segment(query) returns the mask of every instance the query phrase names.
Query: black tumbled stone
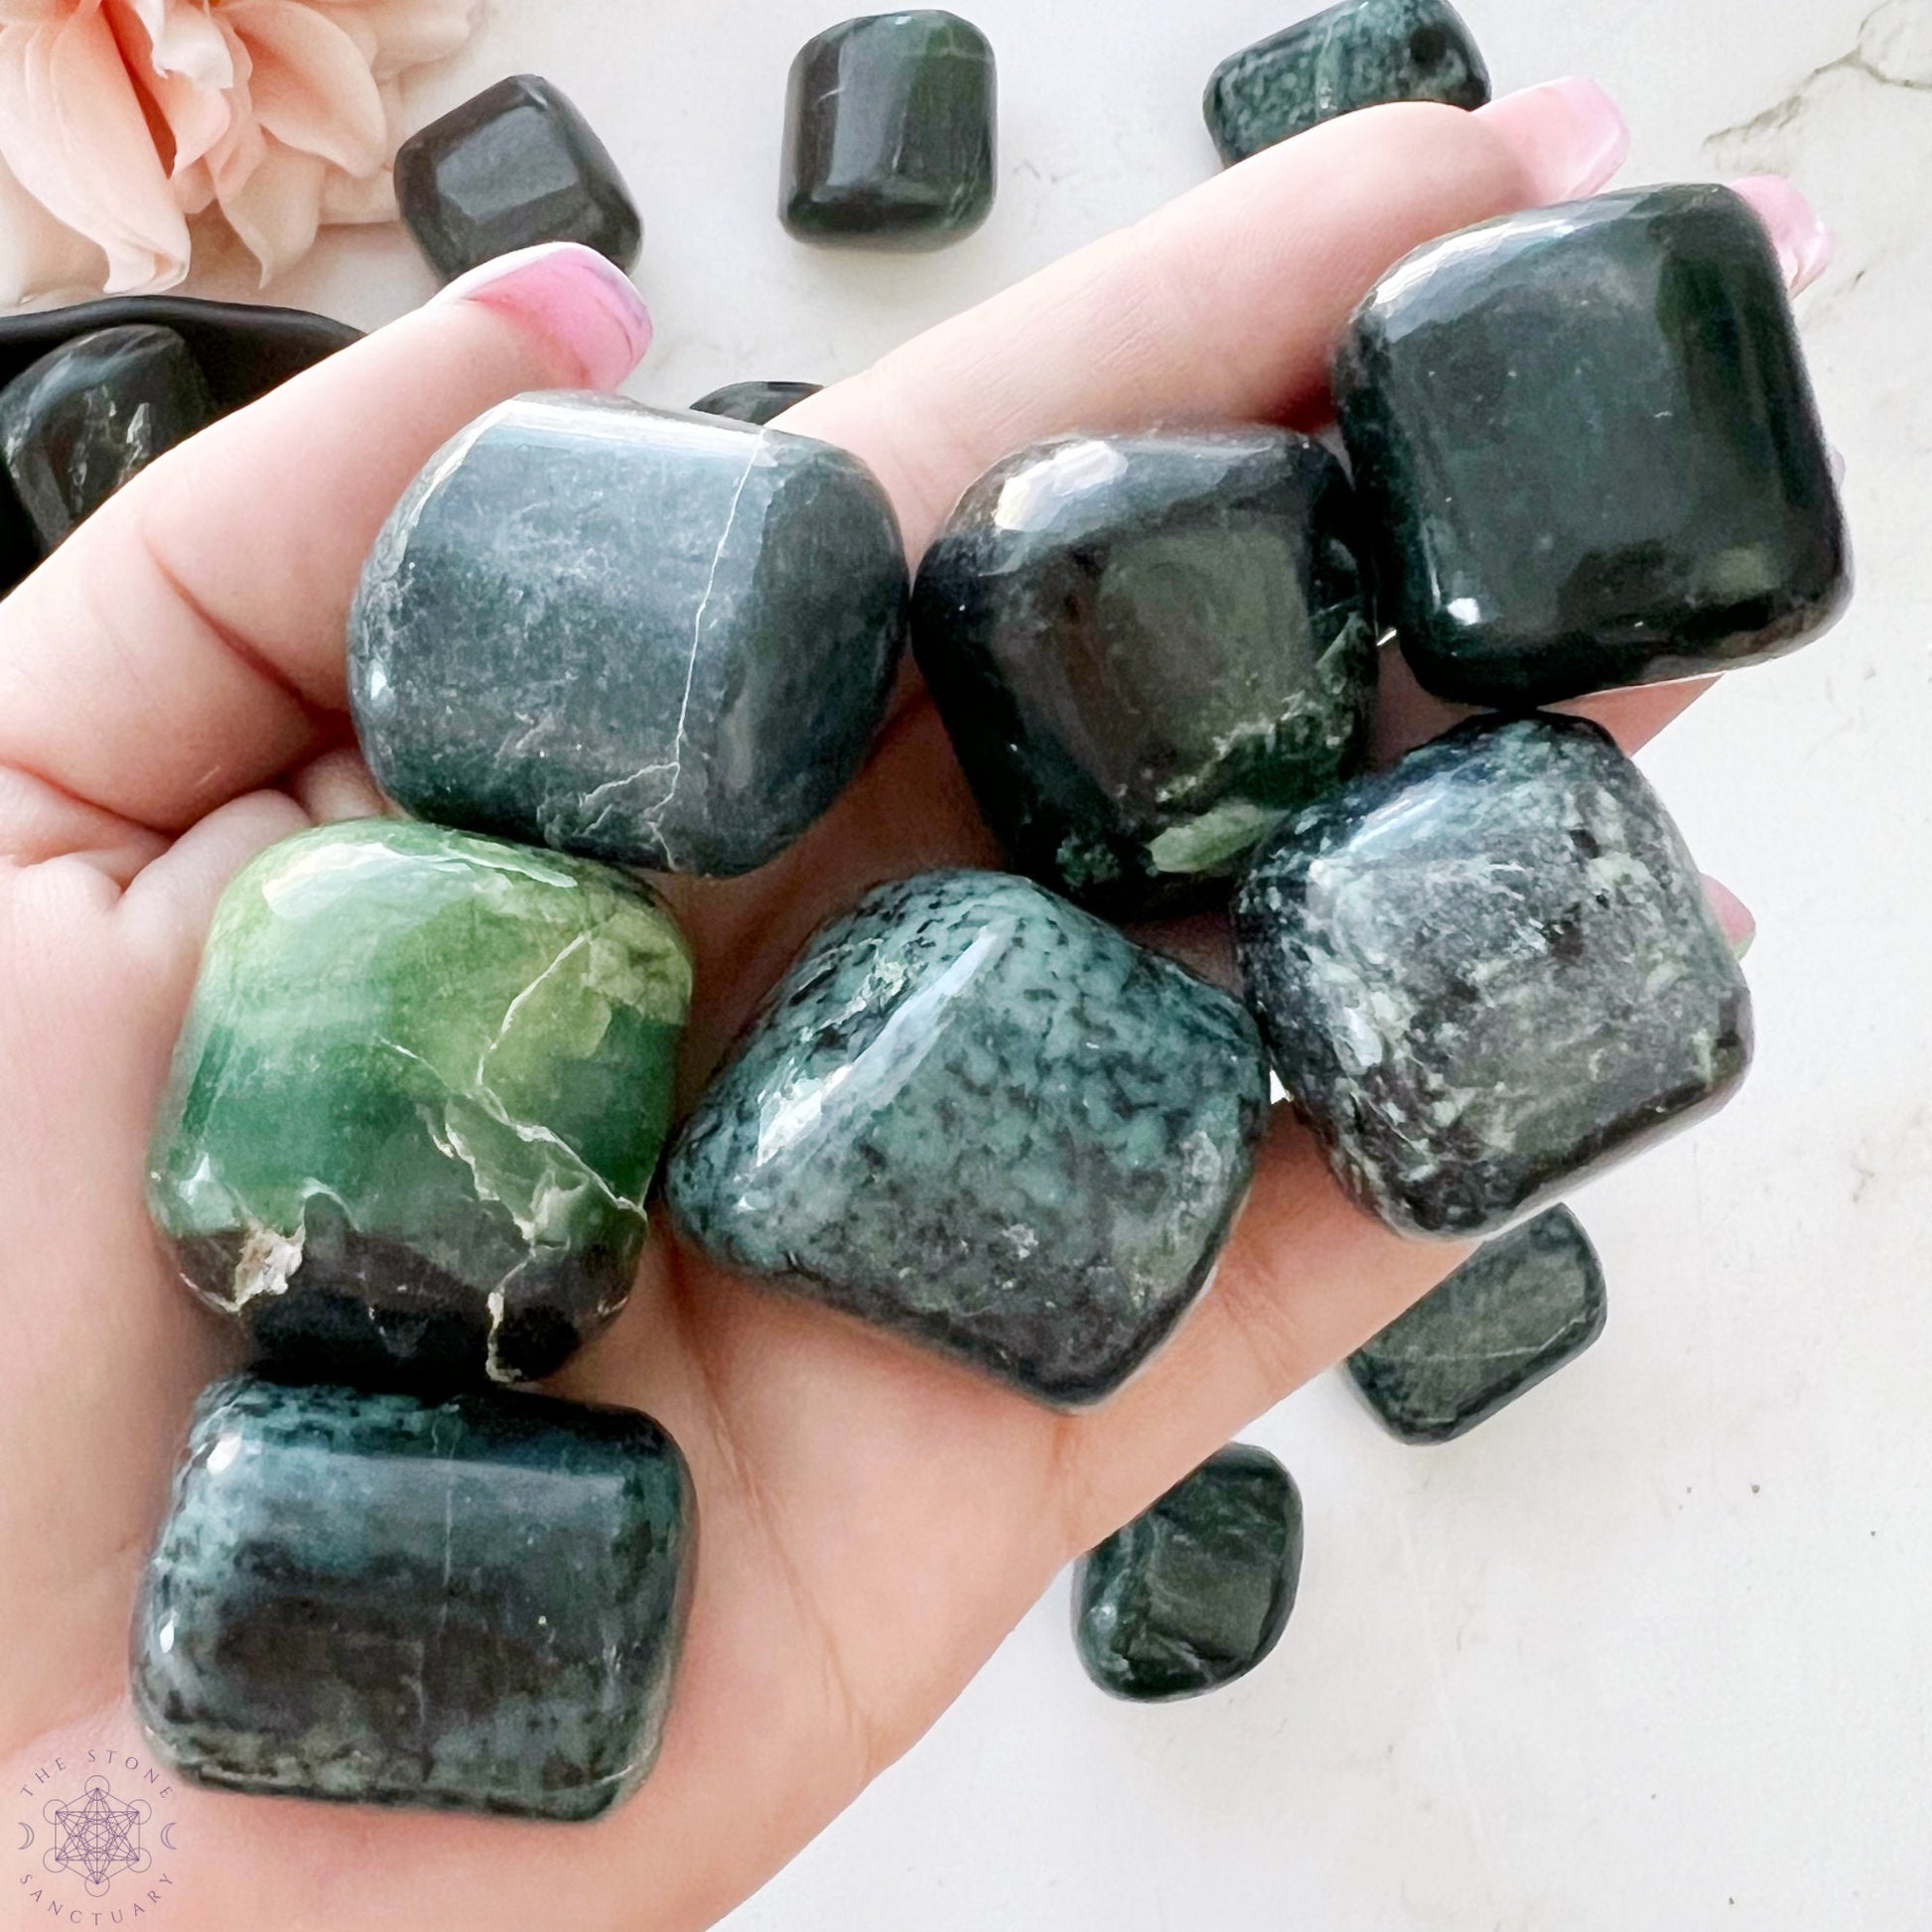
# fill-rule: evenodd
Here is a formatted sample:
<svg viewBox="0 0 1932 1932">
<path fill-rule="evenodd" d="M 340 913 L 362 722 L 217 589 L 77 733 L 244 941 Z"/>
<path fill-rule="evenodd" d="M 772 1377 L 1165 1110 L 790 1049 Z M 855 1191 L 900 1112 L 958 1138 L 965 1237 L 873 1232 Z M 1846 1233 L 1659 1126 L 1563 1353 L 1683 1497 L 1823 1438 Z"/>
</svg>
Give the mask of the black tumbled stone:
<svg viewBox="0 0 1932 1932">
<path fill-rule="evenodd" d="M 1210 77 L 1202 108 L 1222 161 L 1230 165 L 1329 119 L 1369 106 L 1398 101 L 1428 101 L 1474 109 L 1490 100 L 1487 68 L 1466 25 L 1447 0 L 1344 0 L 1226 59 Z"/>
<path fill-rule="evenodd" d="M 1347 1369 L 1366 1402 L 1394 1436 L 1413 1445 L 1446 1443 L 1467 1433 L 1582 1353 L 1601 1334 L 1607 1311 L 1601 1267 L 1587 1234 L 1570 1211 L 1560 1206 L 1491 1239 L 1435 1290 L 1348 1358 Z"/>
<path fill-rule="evenodd" d="M 1521 709 L 1597 690 L 1715 672 L 1780 655 L 1836 618 L 1851 590 L 1848 538 L 1776 253 L 1757 215 L 1728 189 L 1700 186 L 1643 189 L 1512 215 L 1426 245 L 1393 269 L 1358 309 L 1336 360 L 1336 402 L 1374 545 L 1379 608 L 1426 688 L 1450 701 Z"/>
<path fill-rule="evenodd" d="M 1355 771 L 1363 760 L 1376 672 L 1375 640 L 1362 604 L 1349 490 L 1339 466 L 1317 443 L 1283 430 L 1258 429 L 1054 439 L 1006 458 L 968 490 L 928 551 L 918 576 L 911 634 L 920 665 L 987 821 L 1020 868 L 1097 910 L 1126 918 L 1173 910 L 1220 894 L 1249 849 L 1288 815 Z"/>
<path fill-rule="evenodd" d="M 899 249 L 931 249 L 964 237 L 986 220 L 995 193 L 996 73 L 992 48 L 977 27 L 942 10 L 912 10 L 852 19 L 820 34 L 801 49 L 790 69 L 779 213 L 789 231 L 801 240 Z"/>
<path fill-rule="evenodd" d="M 1236 939 L 1249 994 L 1281 1081 L 1319 1139 L 1339 1179 L 1363 1205 L 1403 1232 L 1460 1237 L 1494 1232 L 1621 1157 L 1723 1104 L 1743 1076 L 1750 1051 L 1750 999 L 1681 837 L 1644 779 L 1603 731 L 1582 720 L 1543 715 L 1469 723 L 1303 811 L 1259 857 L 1235 898 Z"/>
<path fill-rule="evenodd" d="M 635 205 L 611 155 L 577 107 L 552 82 L 526 73 L 496 83 L 413 135 L 398 151 L 394 175 L 402 217 L 433 266 L 447 280 L 504 253 L 545 242 L 574 241 L 592 247 L 627 271 L 636 261 L 643 233 Z"/>
<path fill-rule="evenodd" d="M 1261 1449 L 1236 1444 L 1214 1455 L 1080 1561 L 1073 1586 L 1075 1639 L 1082 1662 L 1098 1687 L 1131 1702 L 1162 1702 L 1201 1695 L 1242 1677 L 1266 1659 L 1280 1640 L 1296 1600 L 1303 1551 L 1303 1513 L 1300 1493 L 1284 1465 Z"/>
<path fill-rule="evenodd" d="M 751 380 L 727 385 L 704 395 L 690 406 L 694 413 L 715 415 L 755 425 L 764 425 L 794 405 L 819 392 L 821 385 L 785 380 Z"/>
</svg>

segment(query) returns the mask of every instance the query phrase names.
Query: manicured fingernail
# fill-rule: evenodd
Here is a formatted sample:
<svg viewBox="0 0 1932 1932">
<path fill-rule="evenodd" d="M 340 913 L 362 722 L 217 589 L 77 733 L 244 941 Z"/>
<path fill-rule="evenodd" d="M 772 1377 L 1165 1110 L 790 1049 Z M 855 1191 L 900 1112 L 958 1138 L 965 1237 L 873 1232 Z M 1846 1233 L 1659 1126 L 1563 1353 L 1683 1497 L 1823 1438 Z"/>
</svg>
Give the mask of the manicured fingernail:
<svg viewBox="0 0 1932 1932">
<path fill-rule="evenodd" d="M 1560 202 L 1591 195 L 1606 185 L 1628 155 L 1629 131 L 1619 111 L 1602 88 L 1585 77 L 1568 77 L 1503 96 L 1478 111 L 1485 122 L 1515 150 L 1540 203 Z"/>
<path fill-rule="evenodd" d="M 1752 914 L 1739 898 L 1718 880 L 1707 875 L 1703 880 L 1706 895 L 1724 935 L 1735 959 L 1741 960 L 1751 947 L 1756 934 L 1756 924 Z"/>
<path fill-rule="evenodd" d="M 617 265 L 592 249 L 571 241 L 526 248 L 491 260 L 453 281 L 434 298 L 435 306 L 473 302 L 504 315 L 573 354 L 581 366 L 584 386 L 614 390 L 631 373 L 649 346 L 653 331 L 649 312 L 640 294 Z"/>
<path fill-rule="evenodd" d="M 1768 175 L 1737 179 L 1728 185 L 1755 209 L 1774 242 L 1789 289 L 1795 294 L 1815 282 L 1833 259 L 1837 238 L 1791 182 L 1782 176 Z"/>
</svg>

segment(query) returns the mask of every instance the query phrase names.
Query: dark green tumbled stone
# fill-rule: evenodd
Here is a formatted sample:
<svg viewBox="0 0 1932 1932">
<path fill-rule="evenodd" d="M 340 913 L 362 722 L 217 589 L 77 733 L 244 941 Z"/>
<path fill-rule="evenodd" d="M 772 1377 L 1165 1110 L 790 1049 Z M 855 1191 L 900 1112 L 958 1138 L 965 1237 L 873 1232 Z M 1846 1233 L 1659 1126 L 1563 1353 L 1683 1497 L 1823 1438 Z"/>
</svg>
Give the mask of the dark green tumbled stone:
<svg viewBox="0 0 1932 1932">
<path fill-rule="evenodd" d="M 696 1501 L 677 1446 L 645 1415 L 489 1391 L 437 1400 L 236 1376 L 204 1394 L 136 1609 L 131 1650 L 134 1704 L 157 1748 L 197 1782 L 245 1792 L 374 1804 L 435 1806 L 569 1822 L 597 1818 L 634 1790 L 656 1759 L 672 1693 L 695 1564 Z"/>
<path fill-rule="evenodd" d="M 1234 900 L 1241 969 L 1279 1076 L 1352 1195 L 1393 1227 L 1415 1235 L 1467 1236 L 1493 1233 L 1617 1160 L 1722 1105 L 1745 1074 L 1750 1046 L 1750 999 L 1682 839 L 1649 786 L 1605 733 L 1584 720 L 1543 715 L 1467 724 L 1303 811 L 1260 855 Z"/>
<path fill-rule="evenodd" d="M 1375 639 L 1362 604 L 1348 484 L 1336 461 L 1311 440 L 1278 429 L 1052 439 L 1006 458 L 968 490 L 925 556 L 914 596 L 912 634 L 920 665 L 987 821 L 1020 868 L 1097 910 L 1123 918 L 1173 910 L 1221 893 L 1249 849 L 1292 811 L 1334 786 L 1363 762 L 1376 673 Z"/>
<path fill-rule="evenodd" d="M 995 190 L 996 73 L 993 52 L 984 35 L 967 21 L 942 10 L 913 10 L 852 19 L 810 40 L 793 61 L 788 89 L 780 210 L 786 228 L 800 240 L 895 249 L 931 249 L 949 244 L 981 226 L 992 207 Z"/>
<path fill-rule="evenodd" d="M 893 507 L 870 471 L 842 449 L 785 431 L 586 395 L 546 394 L 521 397 L 485 415 L 433 460 L 394 511 L 366 566 L 350 622 L 349 685 L 355 724 L 372 772 L 391 796 L 418 816 L 635 867 L 715 875 L 743 874 L 770 860 L 825 812 L 858 769 L 885 712 L 902 640 L 907 572 Z"/>
<path fill-rule="evenodd" d="M 1143 1513 L 1091 1551 L 1076 1569 L 1073 1595 L 1076 1645 L 1087 1672 L 1100 1688 L 1128 1701 L 1163 1702 L 1196 1696 L 1235 1681 L 1264 1661 L 1278 1643 L 1294 1606 L 1303 1555 L 1303 1510 L 1297 1485 L 1278 1459 L 1260 1449 L 1236 1444 L 1209 1458 Z"/>
<path fill-rule="evenodd" d="M 529 74 L 505 77 L 403 142 L 394 165 L 397 197 L 403 220 L 438 273 L 447 281 L 502 254 L 546 242 L 574 241 L 593 248 L 626 271 L 634 265 L 643 239 L 639 214 L 613 157 L 577 107 L 548 80 Z"/>
<path fill-rule="evenodd" d="M 755 425 L 766 424 L 795 404 L 819 392 L 822 385 L 784 380 L 752 380 L 727 385 L 704 395 L 690 406 L 694 413 L 715 415 Z"/>
<path fill-rule="evenodd" d="M 1347 1368 L 1362 1396 L 1393 1435 L 1410 1444 L 1439 1444 L 1463 1436 L 1583 1352 L 1601 1334 L 1607 1313 L 1602 1270 L 1587 1234 L 1567 1208 L 1554 1208 L 1486 1243 L 1440 1286 L 1347 1359 Z"/>
<path fill-rule="evenodd" d="M 1491 98 L 1487 68 L 1466 25 L 1447 0 L 1345 0 L 1226 59 L 1210 77 L 1202 108 L 1223 163 L 1230 165 L 1331 118 L 1371 106 L 1395 101 L 1428 101 L 1474 109 Z"/>
<path fill-rule="evenodd" d="M 145 325 L 102 329 L 62 344 L 0 389 L 0 461 L 32 522 L 42 551 L 51 552 L 75 526 L 150 463 L 208 424 L 215 412 L 207 381 L 183 338 L 169 328 Z"/>
<path fill-rule="evenodd" d="M 689 1120 L 667 1168 L 668 1203 L 679 1224 L 714 1260 L 948 1350 L 1047 1401 L 1077 1405 L 1107 1396 L 1164 1340 L 1204 1287 L 1247 1186 L 1266 1108 L 1266 1069 L 1251 1021 L 1233 1000 L 1035 886 L 1005 875 L 955 871 L 883 886 L 811 939 Z"/>
<path fill-rule="evenodd" d="M 647 1233 L 644 1200 L 666 1133 L 692 969 L 677 928 L 644 888 L 606 868 L 433 827 L 386 819 L 316 827 L 268 850 L 238 875 L 219 903 L 154 1134 L 148 1199 L 191 1288 L 241 1324 L 262 1354 L 310 1373 L 424 1383 L 532 1379 L 552 1371 L 624 1304 Z"/>
<path fill-rule="evenodd" d="M 1426 688 L 1451 701 L 1519 709 L 1598 690 L 1710 673 L 1774 657 L 1813 636 L 1837 617 L 1851 591 L 1848 537 L 1777 256 L 1759 217 L 1728 189 L 1698 186 L 1645 189 L 1515 214 L 1426 245 L 1392 270 L 1359 308 L 1337 357 L 1334 391 L 1374 546 L 1379 610 Z"/>
</svg>

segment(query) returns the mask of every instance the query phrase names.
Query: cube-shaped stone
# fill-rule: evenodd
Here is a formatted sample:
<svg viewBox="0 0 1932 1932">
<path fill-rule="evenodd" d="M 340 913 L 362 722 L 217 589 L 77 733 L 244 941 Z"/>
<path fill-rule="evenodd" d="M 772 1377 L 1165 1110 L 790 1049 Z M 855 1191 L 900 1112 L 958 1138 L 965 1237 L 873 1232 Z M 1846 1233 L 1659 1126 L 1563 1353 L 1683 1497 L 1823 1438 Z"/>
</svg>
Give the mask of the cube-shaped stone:
<svg viewBox="0 0 1932 1932">
<path fill-rule="evenodd" d="M 786 380 L 750 380 L 726 385 L 703 396 L 690 406 L 694 413 L 715 415 L 755 425 L 763 425 L 797 403 L 819 392 L 821 385 Z"/>
<path fill-rule="evenodd" d="M 1092 1550 L 1077 1567 L 1073 1587 L 1075 1641 L 1082 1662 L 1096 1686 L 1134 1702 L 1167 1702 L 1206 1693 L 1252 1672 L 1277 1646 L 1295 1604 L 1303 1553 L 1303 1507 L 1297 1486 L 1279 1459 L 1257 1448 L 1236 1444 L 1209 1458 L 1141 1515 Z"/>
<path fill-rule="evenodd" d="M 319 826 L 270 849 L 239 874 L 220 901 L 154 1134 L 148 1194 L 189 1286 L 239 1322 L 264 1356 L 302 1372 L 383 1382 L 518 1381 L 548 1374 L 623 1305 L 646 1237 L 645 1199 L 666 1133 L 692 969 L 678 930 L 644 888 L 606 868 L 400 820 Z"/>
<path fill-rule="evenodd" d="M 1247 1186 L 1267 1103 L 1266 1065 L 1251 1022 L 1235 1001 L 1035 886 L 1008 875 L 959 872 L 926 875 L 879 889 L 810 940 L 688 1122 L 667 1169 L 667 1199 L 680 1227 L 714 1260 L 943 1348 L 1048 1402 L 1077 1405 L 1107 1396 L 1166 1338 L 1205 1285 Z"/>
<path fill-rule="evenodd" d="M 1456 1237 L 1494 1232 L 1618 1159 L 1722 1105 L 1747 1070 L 1750 998 L 1680 835 L 1635 767 L 1594 724 L 1540 714 L 1465 725 L 1302 812 L 1259 857 L 1234 901 L 1237 942 L 1248 991 L 1282 1082 L 1321 1143 L 1339 1179 L 1363 1205 L 1404 1233 Z"/>
<path fill-rule="evenodd" d="M 1211 76 L 1202 102 L 1205 119 L 1223 162 L 1230 165 L 1327 120 L 1366 107 L 1397 101 L 1428 101 L 1474 109 L 1490 100 L 1487 67 L 1466 25 L 1447 0 L 1343 0 L 1224 60 Z"/>
<path fill-rule="evenodd" d="M 1348 1358 L 1347 1369 L 1365 1401 L 1393 1435 L 1410 1444 L 1440 1444 L 1462 1436 L 1582 1353 L 1601 1334 L 1607 1311 L 1601 1267 L 1587 1234 L 1570 1211 L 1560 1206 L 1491 1239 L 1431 1293 Z"/>
<path fill-rule="evenodd" d="M 257 1794 L 448 1808 L 571 1822 L 599 1817 L 637 1787 L 655 1760 L 672 1695 L 695 1559 L 696 1504 L 683 1459 L 672 1440 L 645 1415 L 489 1390 L 435 1399 L 236 1376 L 204 1393 L 136 1608 L 132 1644 L 134 1705 L 158 1750 L 198 1783 Z"/>
<path fill-rule="evenodd" d="M 502 254 L 546 242 L 574 241 L 595 249 L 627 271 L 636 262 L 643 231 L 634 202 L 609 151 L 577 107 L 554 84 L 526 73 L 499 81 L 415 134 L 398 151 L 394 177 L 402 218 L 435 270 L 447 281 Z"/>
<path fill-rule="evenodd" d="M 132 325 L 100 329 L 66 342 L 0 388 L 0 461 L 45 552 L 50 552 L 83 519 L 152 461 L 207 425 L 215 411 L 204 374 L 181 336 L 164 326 Z"/>
<path fill-rule="evenodd" d="M 1757 215 L 1726 188 L 1648 188 L 1512 215 L 1424 246 L 1390 272 L 1359 308 L 1336 359 L 1336 403 L 1374 542 L 1379 607 L 1425 687 L 1450 701 L 1519 709 L 1598 690 L 1714 672 L 1774 657 L 1817 633 L 1837 616 L 1851 589 L 1847 531 L 1776 254 Z"/>
<path fill-rule="evenodd" d="M 790 69 L 779 213 L 787 229 L 800 240 L 895 249 L 930 249 L 946 245 L 979 227 L 991 209 L 995 191 L 996 71 L 987 37 L 968 22 L 943 10 L 912 10 L 852 19 L 819 35 L 801 49 Z"/>
<path fill-rule="evenodd" d="M 1097 910 L 1127 918 L 1168 911 L 1223 894 L 1247 851 L 1286 817 L 1353 772 L 1363 760 L 1376 673 L 1375 639 L 1361 598 L 1349 487 L 1337 462 L 1315 442 L 1283 430 L 1255 429 L 1053 439 L 1006 459 L 967 491 L 921 564 L 913 610 L 913 647 L 986 819 L 1020 868 Z"/>
<path fill-rule="evenodd" d="M 592 396 L 526 395 L 483 416 L 431 462 L 393 513 L 366 567 L 351 621 L 349 675 L 354 720 L 373 774 L 400 804 L 426 818 L 642 868 L 729 876 L 769 861 L 825 812 L 859 767 L 887 705 L 902 640 L 906 570 L 894 510 L 872 474 L 849 453 L 799 435 Z"/>
</svg>

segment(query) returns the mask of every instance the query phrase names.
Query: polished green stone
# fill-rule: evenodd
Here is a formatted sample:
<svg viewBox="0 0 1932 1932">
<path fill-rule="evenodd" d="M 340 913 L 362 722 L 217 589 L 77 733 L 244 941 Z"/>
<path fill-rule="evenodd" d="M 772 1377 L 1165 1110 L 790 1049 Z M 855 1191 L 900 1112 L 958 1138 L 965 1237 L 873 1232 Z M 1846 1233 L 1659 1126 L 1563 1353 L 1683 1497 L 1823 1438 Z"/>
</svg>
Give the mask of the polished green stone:
<svg viewBox="0 0 1932 1932">
<path fill-rule="evenodd" d="M 692 413 L 715 415 L 755 425 L 765 425 L 797 403 L 819 392 L 821 385 L 787 380 L 751 380 L 727 385 L 706 394 L 691 405 Z"/>
<path fill-rule="evenodd" d="M 1236 1444 L 1209 1458 L 1142 1514 L 1092 1550 L 1077 1567 L 1073 1590 L 1075 1637 L 1082 1663 L 1097 1686 L 1128 1701 L 1165 1702 L 1207 1693 L 1254 1670 L 1277 1646 L 1295 1603 L 1303 1552 L 1303 1510 L 1298 1487 L 1278 1459 L 1260 1449 Z"/>
<path fill-rule="evenodd" d="M 197 1782 L 244 1792 L 373 1804 L 454 1808 L 564 1822 L 597 1818 L 635 1789 L 655 1761 L 671 1699 L 695 1565 L 696 1500 L 678 1448 L 647 1416 L 491 1390 L 432 1399 L 325 1385 L 284 1385 L 245 1374 L 205 1393 L 136 1607 L 131 1650 L 134 1705 L 158 1750 Z"/>
<path fill-rule="evenodd" d="M 800 240 L 896 249 L 929 249 L 945 245 L 975 230 L 989 214 L 995 192 L 996 71 L 992 49 L 980 30 L 948 11 L 914 10 L 857 18 L 825 31 L 806 44 L 792 65 L 788 91 L 780 212 L 787 229 Z"/>
<path fill-rule="evenodd" d="M 1170 1334 L 1205 1286 L 1248 1184 L 1266 1109 L 1266 1070 L 1251 1021 L 1233 999 L 1035 886 L 1002 874 L 957 872 L 925 875 L 879 889 L 809 941 L 689 1120 L 667 1168 L 667 1200 L 680 1228 L 716 1261 L 947 1350 L 1046 1401 L 1077 1405 L 1107 1396 Z"/>
<path fill-rule="evenodd" d="M 239 874 L 220 901 L 153 1139 L 148 1198 L 192 1288 L 240 1322 L 266 1357 L 354 1378 L 516 1381 L 548 1374 L 624 1303 L 646 1235 L 645 1200 L 669 1119 L 675 1061 L 692 983 L 678 930 L 645 889 L 605 868 L 412 822 L 372 820 L 315 828 L 270 849 Z"/>
<path fill-rule="evenodd" d="M 1210 77 L 1202 108 L 1222 161 L 1230 165 L 1331 118 L 1370 106 L 1397 101 L 1428 101 L 1474 109 L 1491 98 L 1487 68 L 1465 23 L 1446 0 L 1345 0 L 1226 59 Z"/>
<path fill-rule="evenodd" d="M 966 492 L 924 557 L 913 602 L 912 645 L 984 815 L 1020 869 L 1112 917 L 1147 916 L 1221 897 L 1249 849 L 1293 811 L 1353 773 L 1364 759 L 1376 672 L 1375 638 L 1361 597 L 1350 490 L 1338 464 L 1319 444 L 1280 429 L 1246 429 L 1051 439 L 1005 459 Z"/>
<path fill-rule="evenodd" d="M 1521 709 L 1603 689 L 1717 672 L 1780 655 L 1829 625 L 1851 593 L 1848 537 L 1776 252 L 1757 214 L 1727 188 L 1692 186 L 1643 189 L 1511 215 L 1423 246 L 1388 273 L 1358 310 L 1336 359 L 1335 397 L 1372 542 L 1379 608 L 1425 688 L 1449 701 Z"/>
</svg>

